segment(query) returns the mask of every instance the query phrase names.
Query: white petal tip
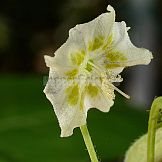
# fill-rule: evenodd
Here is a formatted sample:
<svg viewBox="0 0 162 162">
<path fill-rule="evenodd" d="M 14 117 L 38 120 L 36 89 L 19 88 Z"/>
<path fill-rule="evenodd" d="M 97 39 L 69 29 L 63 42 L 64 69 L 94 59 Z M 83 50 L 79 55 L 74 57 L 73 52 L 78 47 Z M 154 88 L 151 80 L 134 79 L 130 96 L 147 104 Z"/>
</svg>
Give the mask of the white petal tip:
<svg viewBox="0 0 162 162">
<path fill-rule="evenodd" d="M 154 58 L 152 53 L 150 51 L 150 58 L 153 59 Z"/>
<path fill-rule="evenodd" d="M 131 29 L 131 27 L 127 27 L 127 31 Z"/>
<path fill-rule="evenodd" d="M 45 55 L 44 57 L 45 61 L 47 67 L 51 67 L 52 66 L 53 58 L 53 57 Z"/>
<path fill-rule="evenodd" d="M 145 57 L 145 65 L 148 65 L 151 61 L 153 58 L 152 51 L 151 53 L 148 49 L 147 51 L 148 55 L 149 56 Z"/>
<path fill-rule="evenodd" d="M 113 12 L 114 10 L 114 8 L 110 5 L 107 6 L 107 11 Z"/>
<path fill-rule="evenodd" d="M 45 94 L 47 93 L 46 88 L 46 86 L 43 91 L 44 95 Z"/>
<path fill-rule="evenodd" d="M 67 130 L 69 131 L 61 130 L 61 135 L 60 136 L 61 138 L 65 137 L 69 137 L 69 136 L 73 135 L 73 131 L 71 131 Z"/>
</svg>

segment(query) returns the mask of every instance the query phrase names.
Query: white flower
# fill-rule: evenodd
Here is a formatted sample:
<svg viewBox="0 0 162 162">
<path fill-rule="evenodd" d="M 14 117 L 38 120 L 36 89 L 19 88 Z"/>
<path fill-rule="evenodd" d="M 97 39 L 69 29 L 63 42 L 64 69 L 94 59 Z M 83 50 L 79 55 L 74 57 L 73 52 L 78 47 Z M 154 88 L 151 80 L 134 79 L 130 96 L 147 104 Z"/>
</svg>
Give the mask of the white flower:
<svg viewBox="0 0 162 162">
<path fill-rule="evenodd" d="M 147 135 L 148 134 L 144 135 L 135 142 L 129 149 L 126 154 L 126 156 L 124 162 L 147 162 Z M 162 160 L 162 128 L 160 128 L 156 131 L 155 146 L 155 162 L 161 162 Z"/>
<path fill-rule="evenodd" d="M 87 112 L 90 108 L 96 108 L 104 112 L 108 112 L 111 106 L 113 105 L 115 96 L 114 93 L 114 89 L 126 97 L 130 98 L 114 86 L 112 82 L 121 82 L 122 80 L 119 74 L 125 67 L 141 64 L 148 64 L 152 58 L 152 53 L 145 49 L 135 47 L 131 42 L 127 33 L 128 29 L 129 29 L 124 22 L 115 22 L 115 10 L 110 6 L 106 9 L 111 12 L 104 13 L 88 23 L 77 25 L 69 31 L 69 37 L 65 43 L 55 52 L 55 57 L 45 56 L 46 65 L 50 68 L 49 79 L 44 91 L 47 97 L 51 102 L 53 106 L 61 128 L 61 136 L 63 137 L 72 135 L 74 128 L 86 124 Z"/>
</svg>

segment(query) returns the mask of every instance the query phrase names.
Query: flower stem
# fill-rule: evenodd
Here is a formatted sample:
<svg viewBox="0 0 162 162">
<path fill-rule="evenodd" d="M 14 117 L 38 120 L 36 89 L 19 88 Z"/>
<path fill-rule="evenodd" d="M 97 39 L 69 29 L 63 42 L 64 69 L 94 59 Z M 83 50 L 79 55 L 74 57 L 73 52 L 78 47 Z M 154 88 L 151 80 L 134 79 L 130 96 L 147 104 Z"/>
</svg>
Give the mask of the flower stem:
<svg viewBox="0 0 162 162">
<path fill-rule="evenodd" d="M 158 122 L 160 115 L 161 115 L 160 112 L 162 108 L 162 97 L 160 97 L 156 98 L 153 102 L 153 103 L 151 107 L 149 119 L 148 128 L 148 132 L 147 147 L 147 162 L 154 162 L 155 160 L 155 143 L 156 129 L 159 127 Z"/>
<path fill-rule="evenodd" d="M 80 127 L 81 132 L 86 146 L 91 160 L 93 162 L 98 162 L 97 156 L 92 142 L 90 135 L 88 130 L 87 125 L 84 125 Z"/>
</svg>

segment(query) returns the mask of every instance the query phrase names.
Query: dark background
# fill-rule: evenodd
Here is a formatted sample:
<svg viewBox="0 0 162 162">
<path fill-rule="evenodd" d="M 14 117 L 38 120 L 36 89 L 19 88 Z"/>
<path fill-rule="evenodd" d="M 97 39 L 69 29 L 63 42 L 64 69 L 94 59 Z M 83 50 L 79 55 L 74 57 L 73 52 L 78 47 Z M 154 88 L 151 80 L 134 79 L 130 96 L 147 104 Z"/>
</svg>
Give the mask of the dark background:
<svg viewBox="0 0 162 162">
<path fill-rule="evenodd" d="M 104 162 L 111 161 L 122 161 L 125 152 L 133 141 L 147 131 L 147 121 L 149 112 L 147 112 L 154 97 L 161 95 L 162 89 L 162 55 L 161 57 L 162 49 L 162 1 L 144 0 L 143 4 L 137 1 L 129 0 L 67 0 L 22 0 L 0 0 L 0 7 L 0 81 L 0 162 L 88 162 L 89 158 L 80 133 L 78 128 L 74 131 L 74 135 L 68 138 L 59 138 L 60 133 L 59 126 L 51 105 L 45 97 L 43 93 L 44 86 L 44 79 L 48 74 L 48 69 L 45 65 L 43 55 L 49 55 L 53 56 L 54 51 L 66 41 L 69 29 L 73 27 L 77 24 L 89 21 L 106 11 L 107 4 L 111 4 L 116 9 L 116 21 L 120 21 L 124 20 L 132 28 L 129 33 L 134 43 L 138 46 L 150 49 L 154 55 L 154 59 L 150 65 L 144 68 L 148 69 L 141 74 L 148 79 L 140 81 L 140 75 L 136 75 L 137 72 L 141 73 L 142 66 L 139 68 L 126 69 L 123 74 L 124 82 L 119 88 L 133 94 L 140 96 L 140 91 L 135 91 L 139 84 L 143 86 L 148 83 L 148 88 L 144 89 L 146 97 L 139 104 L 137 97 L 133 97 L 132 102 L 120 96 L 117 96 L 115 104 L 109 113 L 102 113 L 96 110 L 90 110 L 88 117 L 88 125 L 100 159 Z M 145 34 L 141 33 L 142 28 Z"/>
</svg>

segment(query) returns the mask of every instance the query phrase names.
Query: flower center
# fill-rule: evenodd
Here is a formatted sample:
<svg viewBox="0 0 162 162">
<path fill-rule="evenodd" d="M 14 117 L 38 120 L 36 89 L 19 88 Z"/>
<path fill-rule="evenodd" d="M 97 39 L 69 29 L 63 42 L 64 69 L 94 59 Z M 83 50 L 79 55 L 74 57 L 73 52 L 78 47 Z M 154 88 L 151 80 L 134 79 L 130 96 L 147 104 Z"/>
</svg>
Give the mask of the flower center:
<svg viewBox="0 0 162 162">
<path fill-rule="evenodd" d="M 93 61 L 90 61 L 86 64 L 90 67 L 90 71 L 88 70 L 89 72 L 93 70 L 92 69 L 95 71 L 98 76 L 100 76 L 101 82 L 101 88 L 104 93 L 105 94 L 107 94 L 105 95 L 112 98 L 116 97 L 115 96 L 113 92 L 113 90 L 115 90 L 119 92 L 120 94 L 129 99 L 130 97 L 112 84 L 114 82 L 121 82 L 123 80 L 120 75 L 117 75 L 111 71 L 100 70 L 103 69 L 93 63 Z"/>
<path fill-rule="evenodd" d="M 87 63 L 85 69 L 89 72 L 91 72 L 93 68 L 92 63 L 93 65 L 93 60 L 90 59 Z"/>
</svg>

